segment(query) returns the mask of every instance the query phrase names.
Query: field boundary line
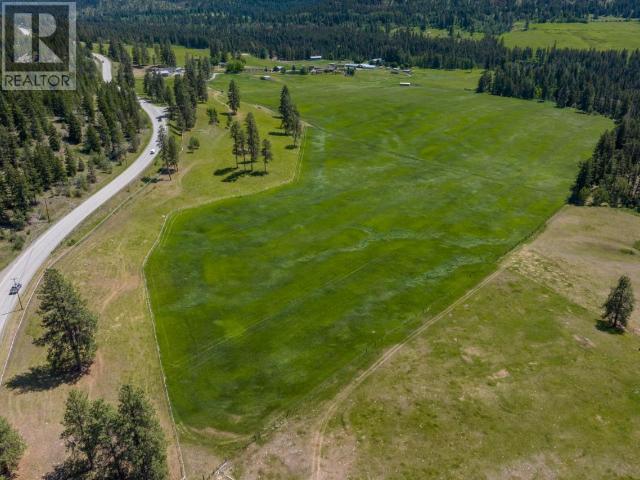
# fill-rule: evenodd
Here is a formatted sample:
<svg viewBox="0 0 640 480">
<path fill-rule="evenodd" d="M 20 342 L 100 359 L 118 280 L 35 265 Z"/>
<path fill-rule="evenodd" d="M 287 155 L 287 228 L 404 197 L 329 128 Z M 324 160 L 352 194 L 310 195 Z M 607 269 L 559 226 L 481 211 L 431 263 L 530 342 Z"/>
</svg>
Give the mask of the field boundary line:
<svg viewBox="0 0 640 480">
<path fill-rule="evenodd" d="M 144 270 L 149 257 L 157 245 L 161 241 L 162 235 L 159 235 L 154 243 L 145 256 L 140 268 L 140 273 L 143 279 L 143 283 L 145 303 L 151 320 L 155 343 L 156 351 L 161 373 L 164 395 L 170 415 L 173 433 L 177 447 L 181 472 L 181 480 L 186 480 L 186 471 L 183 454 L 178 433 L 173 410 L 169 395 L 164 368 L 162 361 L 157 332 L 157 323 L 152 309 L 146 276 Z M 161 234 L 164 231 L 169 215 L 167 215 L 164 220 L 161 230 Z"/>
<path fill-rule="evenodd" d="M 311 476 L 312 480 L 322 480 L 322 451 L 326 427 L 340 405 L 368 378 L 406 346 L 410 342 L 426 331 L 430 327 L 441 320 L 491 282 L 508 268 L 506 260 L 543 231 L 560 213 L 566 209 L 566 205 L 563 205 L 550 217 L 528 235 L 521 240 L 508 252 L 498 259 L 498 268 L 479 283 L 470 289 L 441 312 L 426 321 L 399 343 L 395 345 L 385 352 L 371 365 L 360 373 L 339 392 L 325 407 L 322 414 L 316 423 L 311 439 L 312 455 Z"/>
</svg>

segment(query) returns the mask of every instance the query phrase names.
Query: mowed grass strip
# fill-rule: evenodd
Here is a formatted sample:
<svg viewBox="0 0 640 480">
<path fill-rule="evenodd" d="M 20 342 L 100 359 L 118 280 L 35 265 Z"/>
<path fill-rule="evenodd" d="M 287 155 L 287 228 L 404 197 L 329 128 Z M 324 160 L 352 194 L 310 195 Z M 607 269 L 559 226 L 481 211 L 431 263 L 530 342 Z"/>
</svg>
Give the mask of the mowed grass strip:
<svg viewBox="0 0 640 480">
<path fill-rule="evenodd" d="M 169 389 L 179 423 L 194 429 L 212 428 L 243 434 L 255 432 L 271 419 L 309 399 L 324 399 L 368 361 L 455 299 L 495 268 L 498 259 L 541 225 L 563 203 L 578 162 L 589 155 L 599 134 L 612 124 L 608 120 L 542 104 L 473 94 L 477 73 L 429 71 L 415 74 L 410 88 L 399 87 L 400 77 L 381 72 L 358 73 L 354 79 L 337 76 L 277 76 L 270 82 L 246 75 L 237 77 L 244 100 L 276 107 L 281 84 L 286 80 L 302 114 L 313 126 L 307 133 L 301 179 L 294 184 L 247 198 L 229 200 L 181 212 L 173 218 L 145 267 Z M 226 88 L 227 77 L 213 83 L 219 88 Z"/>
<path fill-rule="evenodd" d="M 502 36 L 507 47 L 515 47 L 547 48 L 555 45 L 559 48 L 609 50 L 634 50 L 640 48 L 640 21 L 594 21 L 587 23 L 553 23 L 531 24 L 528 30 L 524 30 L 522 23 L 518 25 L 514 30 Z"/>
</svg>

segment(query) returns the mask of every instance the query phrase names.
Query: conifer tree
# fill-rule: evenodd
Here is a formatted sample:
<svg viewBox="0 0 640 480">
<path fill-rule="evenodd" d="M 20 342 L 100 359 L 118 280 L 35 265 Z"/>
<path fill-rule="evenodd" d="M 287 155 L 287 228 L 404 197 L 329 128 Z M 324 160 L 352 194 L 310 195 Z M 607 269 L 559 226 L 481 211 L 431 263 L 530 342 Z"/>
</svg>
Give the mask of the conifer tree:
<svg viewBox="0 0 640 480">
<path fill-rule="evenodd" d="M 231 80 L 229 84 L 228 91 L 228 104 L 231 112 L 235 115 L 240 107 L 240 93 L 238 88 L 234 80 Z"/>
<path fill-rule="evenodd" d="M 0 479 L 8 479 L 13 478 L 14 473 L 25 450 L 26 446 L 20 434 L 13 429 L 6 419 L 0 416 Z"/>
<path fill-rule="evenodd" d="M 261 152 L 263 160 L 264 167 L 264 171 L 266 174 L 267 170 L 267 164 L 271 162 L 273 158 L 271 143 L 268 139 L 264 139 L 262 143 L 262 147 Z"/>
<path fill-rule="evenodd" d="M 630 279 L 628 276 L 621 276 L 618 281 L 617 285 L 612 289 L 606 301 L 603 306 L 604 311 L 602 316 L 603 320 L 608 321 L 610 328 L 621 329 L 626 327 L 629 318 L 634 308 L 635 301 Z"/>
<path fill-rule="evenodd" d="M 63 372 L 73 371 L 77 374 L 85 372 L 93 362 L 96 350 L 95 335 L 97 327 L 97 319 L 88 309 L 86 303 L 79 295 L 73 286 L 56 269 L 48 269 L 44 275 L 44 282 L 42 290 L 39 294 L 40 306 L 39 310 L 42 320 L 43 334 L 34 342 L 38 345 L 48 347 L 47 358 L 51 368 L 55 371 Z"/>
<path fill-rule="evenodd" d="M 255 118 L 252 112 L 250 112 L 245 119 L 246 131 L 246 144 L 250 159 L 250 167 L 253 172 L 253 164 L 259 159 L 261 145 L 259 133 Z"/>
</svg>

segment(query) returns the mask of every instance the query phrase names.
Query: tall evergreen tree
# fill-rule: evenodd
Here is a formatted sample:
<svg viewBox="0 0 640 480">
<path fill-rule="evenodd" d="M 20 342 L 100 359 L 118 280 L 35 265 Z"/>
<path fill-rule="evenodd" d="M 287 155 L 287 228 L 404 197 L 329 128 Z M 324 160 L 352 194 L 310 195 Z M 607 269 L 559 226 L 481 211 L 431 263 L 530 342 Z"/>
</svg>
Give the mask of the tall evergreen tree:
<svg viewBox="0 0 640 480">
<path fill-rule="evenodd" d="M 630 279 L 626 276 L 621 276 L 618 281 L 617 285 L 612 289 L 606 301 L 603 306 L 604 311 L 602 316 L 603 320 L 608 321 L 610 328 L 622 328 L 626 327 L 629 318 L 634 308 L 635 301 Z"/>
<path fill-rule="evenodd" d="M 260 148 L 261 148 L 259 132 L 255 118 L 252 112 L 250 112 L 245 119 L 246 131 L 246 142 L 250 160 L 250 167 L 253 172 L 253 164 L 258 160 L 260 153 Z"/>
<path fill-rule="evenodd" d="M 264 167 L 264 171 L 266 174 L 267 170 L 267 164 L 271 162 L 273 158 L 271 142 L 267 139 L 264 139 L 262 143 L 262 147 L 261 152 L 263 160 Z"/>
<path fill-rule="evenodd" d="M 231 80 L 229 84 L 228 91 L 228 104 L 231 111 L 235 115 L 240 107 L 240 94 L 239 89 L 236 84 L 234 80 Z"/>
<path fill-rule="evenodd" d="M 97 327 L 97 319 L 89 310 L 73 286 L 56 269 L 48 269 L 44 275 L 44 284 L 39 294 L 40 306 L 39 310 L 42 320 L 43 334 L 34 342 L 38 345 L 48 347 L 47 358 L 51 367 L 55 371 L 73 371 L 77 373 L 84 373 L 93 362 L 96 349 L 95 334 Z"/>
</svg>

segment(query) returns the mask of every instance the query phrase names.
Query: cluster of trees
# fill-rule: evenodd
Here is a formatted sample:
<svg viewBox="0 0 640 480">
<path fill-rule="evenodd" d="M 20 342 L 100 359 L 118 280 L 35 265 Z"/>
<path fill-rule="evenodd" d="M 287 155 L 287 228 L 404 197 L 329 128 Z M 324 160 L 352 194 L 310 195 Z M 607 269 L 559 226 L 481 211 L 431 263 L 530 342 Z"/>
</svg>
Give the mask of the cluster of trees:
<svg viewBox="0 0 640 480">
<path fill-rule="evenodd" d="M 250 112 L 245 119 L 245 131 L 237 120 L 230 125 L 230 134 L 233 142 L 232 147 L 232 152 L 236 161 L 236 168 L 239 168 L 239 157 L 243 156 L 243 164 L 245 171 L 247 162 L 246 157 L 249 156 L 249 161 L 250 171 L 254 171 L 254 164 L 258 161 L 261 155 L 264 166 L 264 172 L 267 173 L 267 165 L 273 158 L 271 142 L 265 138 L 261 143 L 258 127 L 254 115 Z"/>
<path fill-rule="evenodd" d="M 229 125 L 232 142 L 232 150 L 236 163 L 236 168 L 239 168 L 239 157 L 243 157 L 243 167 L 246 171 L 246 165 L 248 162 L 250 171 L 254 171 L 254 164 L 262 157 L 264 168 L 264 172 L 267 173 L 267 164 L 273 160 L 272 146 L 268 138 L 261 141 L 258 127 L 254 116 L 251 112 L 246 115 L 244 129 L 238 121 L 234 121 Z M 237 112 L 240 107 L 240 92 L 238 87 L 234 80 L 231 80 L 228 89 L 228 103 L 230 111 L 227 118 L 230 120 Z M 217 113 L 214 108 L 207 111 L 210 120 L 210 124 L 217 124 Z M 249 155 L 249 161 L 245 158 Z"/>
<path fill-rule="evenodd" d="M 155 412 L 142 390 L 125 384 L 120 388 L 117 409 L 101 399 L 91 401 L 86 394 L 77 390 L 72 390 L 68 397 L 62 424 L 64 429 L 61 435 L 69 455 L 64 467 L 69 478 L 86 478 L 128 480 L 163 480 L 169 477 L 166 459 L 166 441 Z"/>
<path fill-rule="evenodd" d="M 166 440 L 155 411 L 142 389 L 126 384 L 120 387 L 117 408 L 100 399 L 90 400 L 87 394 L 78 390 L 71 390 L 66 401 L 61 434 L 68 456 L 64 463 L 58 466 L 52 478 L 73 478 L 131 480 L 164 480 L 168 478 L 168 470 L 166 458 Z M 27 445 L 17 431 L 12 428 L 5 418 L 0 417 L 0 479 L 13 479 L 18 465 Z"/>
<path fill-rule="evenodd" d="M 82 0 L 80 7 L 86 6 L 79 17 L 81 38 L 97 41 L 107 31 L 113 37 L 150 43 L 170 41 L 190 47 L 206 48 L 215 40 L 217 50 L 226 52 L 247 51 L 263 56 L 272 55 L 288 59 L 305 58 L 316 52 L 334 58 L 367 57 L 372 50 L 369 45 L 378 49 L 371 58 L 378 57 L 385 45 L 404 48 L 402 44 L 394 39 L 394 32 L 403 28 L 415 29 L 421 37 L 428 28 L 459 29 L 496 34 L 510 30 L 516 20 L 545 21 L 587 21 L 590 16 L 611 16 L 634 18 L 640 16 L 640 8 L 636 0 L 530 0 L 497 2 L 493 0 L 417 0 L 397 2 L 386 2 L 366 0 L 333 0 L 320 2 L 304 0 L 265 0 L 249 2 L 193 0 L 181 3 L 169 2 L 154 4 L 154 8 L 139 0 L 123 2 L 98 2 L 94 0 Z"/>
<path fill-rule="evenodd" d="M 5 418 L 0 417 L 0 480 L 8 480 L 12 478 L 26 447 L 25 443 L 17 431 L 14 430 Z"/>
<path fill-rule="evenodd" d="M 150 60 L 147 46 L 141 43 L 136 42 L 132 46 L 132 61 L 134 65 L 143 66 L 149 64 Z"/>
<path fill-rule="evenodd" d="M 143 82 L 143 92 L 156 102 L 168 104 L 170 118 L 175 121 L 177 128 L 181 131 L 190 129 L 195 125 L 196 115 L 196 109 L 198 102 L 205 102 L 208 98 L 207 82 L 211 74 L 211 66 L 208 58 L 187 58 L 184 75 L 178 75 L 174 77 L 173 90 L 169 88 L 161 74 L 157 72 L 146 71 Z"/>
<path fill-rule="evenodd" d="M 37 345 L 47 347 L 47 358 L 50 369 L 57 374 L 69 374 L 80 375 L 89 369 L 95 357 L 96 347 L 95 335 L 97 328 L 97 317 L 88 309 L 87 305 L 70 282 L 64 278 L 60 272 L 54 269 L 49 269 L 45 272 L 43 287 L 39 294 L 42 335 L 33 342 Z"/>
<path fill-rule="evenodd" d="M 588 113 L 598 113 L 614 118 L 617 122 L 616 130 L 603 133 L 591 158 L 581 163 L 570 197 L 571 202 L 579 205 L 590 203 L 599 205 L 605 203 L 614 206 L 640 207 L 640 51 L 587 51 L 551 48 L 547 49 L 515 49 L 509 52 L 508 58 L 492 71 L 485 71 L 480 79 L 477 90 L 497 95 L 554 101 L 560 108 L 573 107 Z"/>
<path fill-rule="evenodd" d="M 74 183 L 80 192 L 91 180 L 85 170 L 85 164 L 78 161 L 71 146 L 78 145 L 88 153 L 120 162 L 127 150 L 137 148 L 142 120 L 132 83 L 123 71 L 111 84 L 103 84 L 88 49 L 79 46 L 78 62 L 78 88 L 75 92 L 44 91 L 0 91 L 0 226 L 16 230 L 25 227 L 30 212 L 37 205 L 39 196 L 56 186 L 65 187 Z M 96 166 L 105 162 L 98 158 L 89 164 L 94 176 Z"/>
</svg>

